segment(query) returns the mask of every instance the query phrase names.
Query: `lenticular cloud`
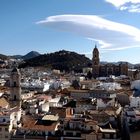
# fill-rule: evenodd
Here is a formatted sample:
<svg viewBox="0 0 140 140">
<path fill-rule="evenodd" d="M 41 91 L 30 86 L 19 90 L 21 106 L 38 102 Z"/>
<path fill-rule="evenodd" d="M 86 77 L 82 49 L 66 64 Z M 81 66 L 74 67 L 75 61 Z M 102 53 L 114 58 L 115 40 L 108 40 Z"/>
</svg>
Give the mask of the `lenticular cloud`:
<svg viewBox="0 0 140 140">
<path fill-rule="evenodd" d="M 91 39 L 99 42 L 99 44 L 101 44 L 100 48 L 106 50 L 119 50 L 131 48 L 136 47 L 140 47 L 140 29 L 136 28 L 132 26 L 115 22 L 111 21 L 95 15 L 58 15 L 56 16 L 52 16 L 48 17 L 45 19 L 37 22 L 37 24 L 41 24 L 46 26 L 47 27 L 55 29 L 62 31 L 71 32 L 75 33 L 88 39 L 90 38 Z"/>
</svg>

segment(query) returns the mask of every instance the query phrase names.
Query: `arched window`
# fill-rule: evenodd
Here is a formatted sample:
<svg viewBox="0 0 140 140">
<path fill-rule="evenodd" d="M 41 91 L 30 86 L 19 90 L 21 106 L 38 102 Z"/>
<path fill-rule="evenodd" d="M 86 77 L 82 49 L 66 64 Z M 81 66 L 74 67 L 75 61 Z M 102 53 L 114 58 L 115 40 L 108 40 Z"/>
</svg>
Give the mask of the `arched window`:
<svg viewBox="0 0 140 140">
<path fill-rule="evenodd" d="M 16 95 L 14 95 L 14 101 L 18 100 L 17 99 Z"/>
<path fill-rule="evenodd" d="M 15 81 L 14 80 L 13 86 L 16 87 L 17 85 Z"/>
</svg>

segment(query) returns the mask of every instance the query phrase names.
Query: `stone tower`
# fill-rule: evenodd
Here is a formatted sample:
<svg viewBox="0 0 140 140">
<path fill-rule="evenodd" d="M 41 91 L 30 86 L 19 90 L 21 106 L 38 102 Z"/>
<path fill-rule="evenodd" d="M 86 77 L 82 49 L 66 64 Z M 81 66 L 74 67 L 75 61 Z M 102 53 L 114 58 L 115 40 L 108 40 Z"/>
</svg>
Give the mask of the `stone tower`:
<svg viewBox="0 0 140 140">
<path fill-rule="evenodd" d="M 120 74 L 123 75 L 128 75 L 128 63 L 127 62 L 123 62 L 121 63 L 120 64 L 120 71 L 121 69 Z"/>
<path fill-rule="evenodd" d="M 11 88 L 10 93 L 11 91 L 10 96 L 10 100 L 13 101 L 20 101 L 21 99 L 21 85 L 20 87 L 21 76 L 19 70 L 16 68 L 14 68 L 11 73 L 10 80 L 10 90 Z"/>
<path fill-rule="evenodd" d="M 93 50 L 93 55 L 92 62 L 93 74 L 94 79 L 95 78 L 99 77 L 99 69 L 100 65 L 99 52 L 96 46 L 95 47 Z"/>
</svg>

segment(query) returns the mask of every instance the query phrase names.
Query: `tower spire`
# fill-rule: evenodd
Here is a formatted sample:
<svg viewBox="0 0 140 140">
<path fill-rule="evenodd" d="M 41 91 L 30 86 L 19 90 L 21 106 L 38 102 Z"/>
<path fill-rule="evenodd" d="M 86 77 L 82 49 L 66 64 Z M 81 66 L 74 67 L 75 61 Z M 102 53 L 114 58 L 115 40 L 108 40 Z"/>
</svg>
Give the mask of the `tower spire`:
<svg viewBox="0 0 140 140">
<path fill-rule="evenodd" d="M 97 45 L 95 43 L 95 48 L 97 48 Z"/>
</svg>

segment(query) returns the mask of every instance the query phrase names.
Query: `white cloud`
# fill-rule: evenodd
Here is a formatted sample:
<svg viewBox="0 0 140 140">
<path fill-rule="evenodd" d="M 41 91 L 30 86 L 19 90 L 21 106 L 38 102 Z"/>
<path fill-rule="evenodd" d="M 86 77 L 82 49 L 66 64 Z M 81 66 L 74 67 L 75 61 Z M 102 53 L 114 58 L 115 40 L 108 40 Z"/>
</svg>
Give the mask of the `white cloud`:
<svg viewBox="0 0 140 140">
<path fill-rule="evenodd" d="M 120 6 L 124 5 L 124 4 L 129 2 L 129 0 L 104 0 L 109 3 L 110 3 L 116 7 L 120 7 Z"/>
<path fill-rule="evenodd" d="M 37 22 L 37 24 L 42 24 L 46 26 L 46 27 L 50 27 L 56 29 L 62 30 L 63 31 L 72 32 L 82 36 L 88 39 L 93 40 L 96 42 L 98 42 L 100 50 L 109 50 L 107 51 L 115 50 L 119 50 L 131 48 L 136 47 L 140 47 L 140 29 L 136 28 L 132 26 L 115 22 L 108 20 L 105 19 L 98 16 L 92 15 L 56 15 L 58 16 L 53 16 L 49 17 L 44 20 Z"/>
<path fill-rule="evenodd" d="M 140 0 L 104 0 L 107 2 L 113 5 L 117 8 L 123 11 L 123 10 L 127 10 L 129 12 L 134 12 L 139 13 L 140 11 Z"/>
<path fill-rule="evenodd" d="M 102 49 L 106 48 L 111 47 L 111 44 L 107 43 L 102 40 L 90 38 L 86 38 L 89 40 L 94 41 L 97 45 L 97 42 L 100 47 L 101 45 L 101 48 L 104 48 Z"/>
<path fill-rule="evenodd" d="M 106 51 L 114 51 L 119 50 L 117 51 L 122 50 L 123 50 L 132 48 L 131 46 L 125 46 L 127 47 L 123 47 L 111 48 L 107 48 Z M 136 48 L 140 47 L 138 44 L 137 46 L 133 46 L 134 49 L 135 47 Z"/>
<path fill-rule="evenodd" d="M 136 5 L 131 5 L 128 9 L 129 12 L 135 12 L 140 13 L 140 3 Z"/>
</svg>

